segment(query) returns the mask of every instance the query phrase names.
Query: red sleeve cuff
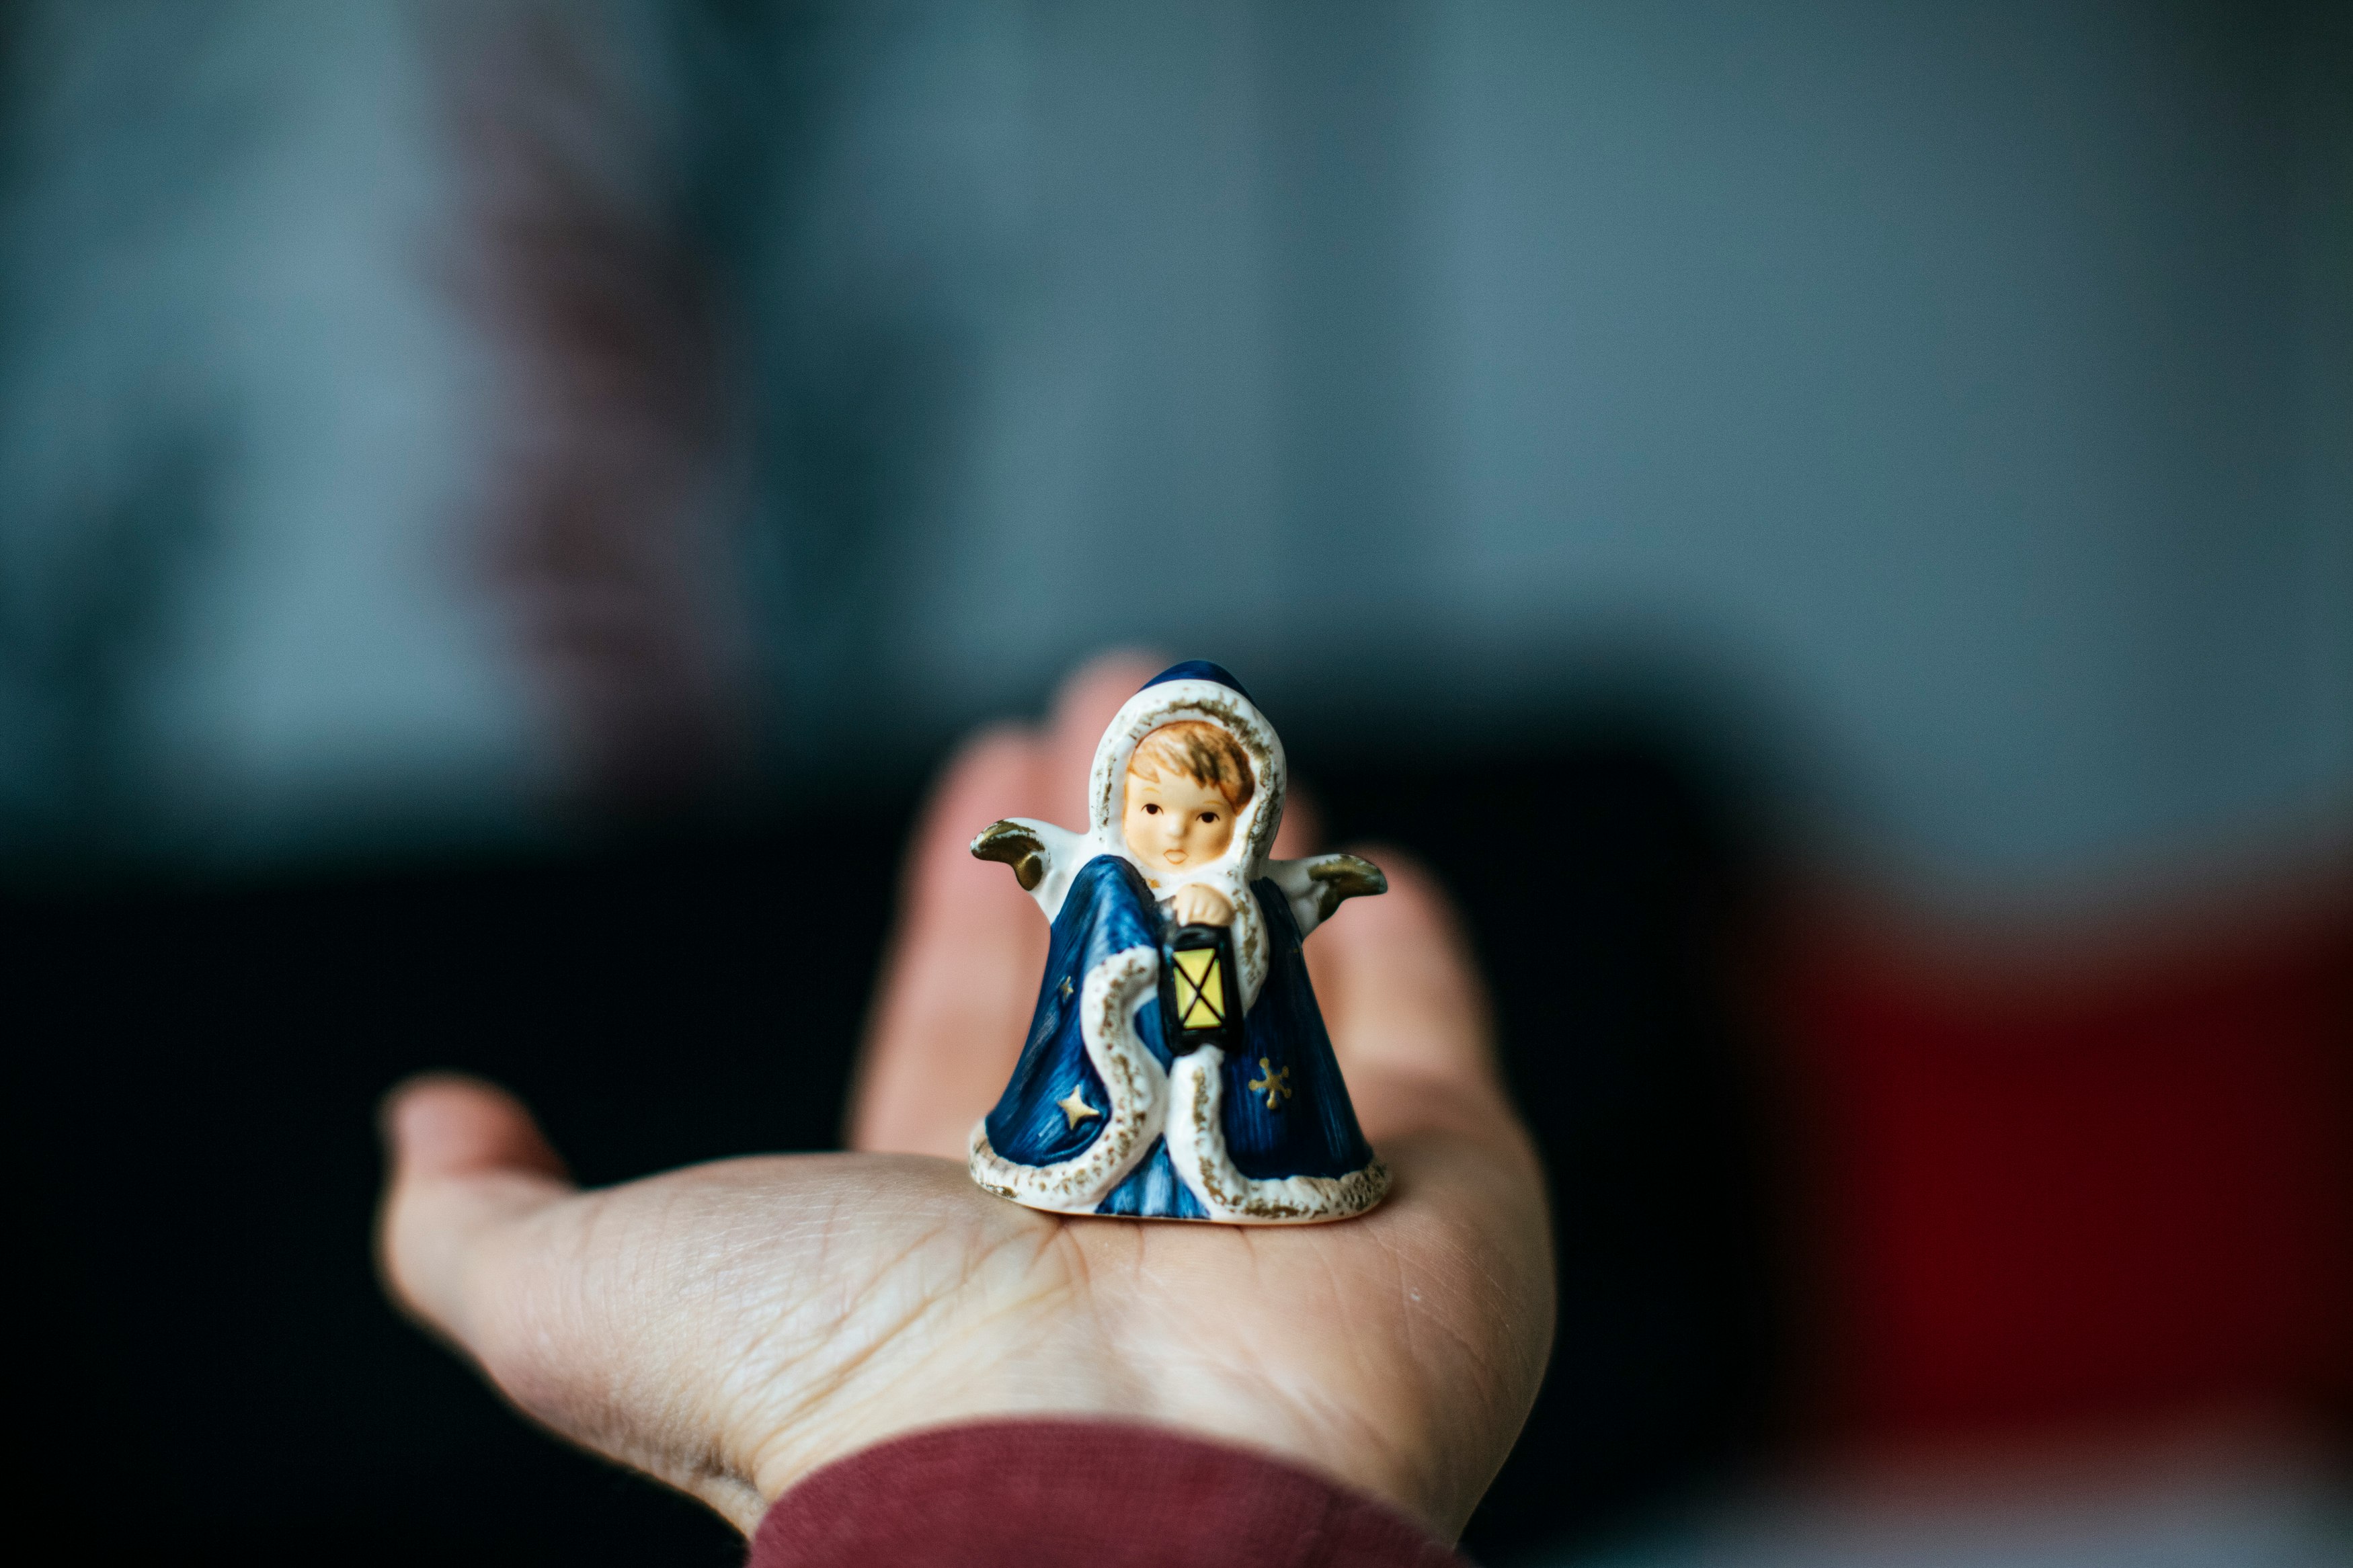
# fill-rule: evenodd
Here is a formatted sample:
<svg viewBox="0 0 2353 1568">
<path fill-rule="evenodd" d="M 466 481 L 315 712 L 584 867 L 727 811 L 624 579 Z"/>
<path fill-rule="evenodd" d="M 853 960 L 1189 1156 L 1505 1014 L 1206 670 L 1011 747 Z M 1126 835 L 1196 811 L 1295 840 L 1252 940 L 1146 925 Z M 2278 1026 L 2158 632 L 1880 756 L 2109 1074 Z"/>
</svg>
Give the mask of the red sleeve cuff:
<svg viewBox="0 0 2353 1568">
<path fill-rule="evenodd" d="M 964 1426 L 918 1433 L 860 1452 L 813 1473 L 776 1500 L 754 1534 L 747 1568 L 1462 1568 L 1462 1559 L 1390 1507 L 1280 1461 L 1158 1428 L 1086 1421 L 1031 1420 Z"/>
</svg>

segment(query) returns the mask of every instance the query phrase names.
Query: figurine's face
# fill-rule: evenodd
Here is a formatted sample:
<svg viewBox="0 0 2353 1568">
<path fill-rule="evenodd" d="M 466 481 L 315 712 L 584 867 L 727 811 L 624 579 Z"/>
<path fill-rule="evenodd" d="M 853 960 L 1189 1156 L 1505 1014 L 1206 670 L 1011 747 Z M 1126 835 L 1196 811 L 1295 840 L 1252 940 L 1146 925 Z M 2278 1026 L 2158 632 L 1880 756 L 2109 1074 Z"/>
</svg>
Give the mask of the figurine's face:
<svg viewBox="0 0 2353 1568">
<path fill-rule="evenodd" d="M 1219 789 L 1166 768 L 1156 779 L 1130 772 L 1126 780 L 1123 828 L 1127 847 L 1139 862 L 1149 869 L 1178 871 L 1213 862 L 1229 848 L 1234 832 L 1234 811 Z"/>
</svg>

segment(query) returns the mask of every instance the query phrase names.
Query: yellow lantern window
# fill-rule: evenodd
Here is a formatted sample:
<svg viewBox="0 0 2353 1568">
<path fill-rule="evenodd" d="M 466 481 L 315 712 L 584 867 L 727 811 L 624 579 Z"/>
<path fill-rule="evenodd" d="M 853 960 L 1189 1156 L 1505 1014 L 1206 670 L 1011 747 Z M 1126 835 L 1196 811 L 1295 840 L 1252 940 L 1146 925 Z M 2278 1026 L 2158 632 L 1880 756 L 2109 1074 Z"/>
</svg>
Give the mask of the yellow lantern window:
<svg viewBox="0 0 2353 1568">
<path fill-rule="evenodd" d="M 1216 1028 L 1225 1021 L 1221 1005 L 1224 994 L 1219 957 L 1214 948 L 1205 947 L 1175 951 L 1176 1007 L 1182 1029 Z"/>
</svg>

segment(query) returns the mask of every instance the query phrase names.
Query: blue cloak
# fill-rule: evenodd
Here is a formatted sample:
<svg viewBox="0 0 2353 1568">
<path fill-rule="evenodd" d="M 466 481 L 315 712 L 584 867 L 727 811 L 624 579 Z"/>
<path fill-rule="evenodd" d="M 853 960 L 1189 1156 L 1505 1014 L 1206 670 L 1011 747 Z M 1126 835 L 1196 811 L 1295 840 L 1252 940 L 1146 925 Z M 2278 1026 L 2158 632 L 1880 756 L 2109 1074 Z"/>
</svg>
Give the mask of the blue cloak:
<svg viewBox="0 0 2353 1568">
<path fill-rule="evenodd" d="M 1372 1153 L 1358 1127 L 1303 963 L 1301 935 L 1288 901 L 1271 879 L 1250 884 L 1269 936 L 1266 976 L 1244 1019 L 1245 1050 L 1221 1065 L 1218 1120 L 1233 1168 L 1251 1179 L 1351 1176 L 1372 1165 Z M 1166 963 L 1166 919 L 1135 867 L 1116 855 L 1097 855 L 1078 870 L 1052 925 L 1049 958 L 1029 1035 L 1008 1086 L 982 1125 L 997 1156 L 1018 1165 L 1044 1166 L 1082 1154 L 1107 1128 L 1109 1094 L 1084 1048 L 1079 1005 L 1090 973 L 1136 948 L 1157 949 Z M 1155 1136 L 1093 1213 L 1142 1217 L 1208 1219 L 1210 1214 L 1171 1161 L 1165 1135 Z M 1165 1076 L 1175 1065 L 1156 999 L 1146 999 L 1134 1011 L 1134 1030 Z"/>
</svg>

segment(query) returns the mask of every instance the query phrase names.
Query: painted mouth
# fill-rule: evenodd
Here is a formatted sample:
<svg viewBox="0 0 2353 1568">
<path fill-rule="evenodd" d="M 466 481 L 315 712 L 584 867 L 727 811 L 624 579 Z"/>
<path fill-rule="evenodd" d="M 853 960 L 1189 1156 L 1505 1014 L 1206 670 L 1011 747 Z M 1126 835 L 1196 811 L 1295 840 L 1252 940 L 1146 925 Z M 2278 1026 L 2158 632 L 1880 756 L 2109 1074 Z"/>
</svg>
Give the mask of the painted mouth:
<svg viewBox="0 0 2353 1568">
<path fill-rule="evenodd" d="M 1186 851 L 1179 850 L 1164 851 L 1164 859 L 1172 866 L 1179 866 L 1185 863 L 1188 857 Z"/>
</svg>

